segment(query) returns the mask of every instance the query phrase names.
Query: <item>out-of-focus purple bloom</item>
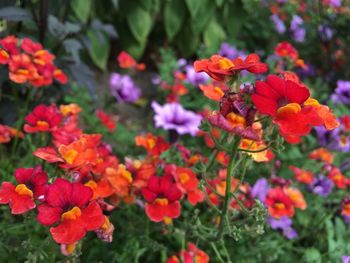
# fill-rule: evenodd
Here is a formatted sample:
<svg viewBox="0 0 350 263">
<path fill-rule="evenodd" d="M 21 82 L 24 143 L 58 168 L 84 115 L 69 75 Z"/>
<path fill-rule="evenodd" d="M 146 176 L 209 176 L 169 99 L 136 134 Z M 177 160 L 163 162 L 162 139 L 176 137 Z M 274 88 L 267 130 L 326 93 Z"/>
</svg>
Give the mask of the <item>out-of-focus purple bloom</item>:
<svg viewBox="0 0 350 263">
<path fill-rule="evenodd" d="M 275 28 L 278 33 L 281 34 L 285 33 L 286 29 L 284 22 L 281 20 L 277 14 L 274 14 L 270 16 L 270 20 L 274 23 Z"/>
<path fill-rule="evenodd" d="M 161 106 L 156 102 L 152 102 L 152 107 L 155 112 L 154 120 L 155 122 L 155 127 L 162 128 L 166 130 L 175 130 L 179 134 L 189 134 L 195 136 L 199 130 L 199 126 L 201 122 L 202 118 L 201 116 L 193 112 L 184 109 L 181 104 L 175 103 L 168 103 Z"/>
<path fill-rule="evenodd" d="M 159 75 L 154 75 L 153 77 L 152 75 L 151 82 L 155 85 L 159 85 L 161 83 L 161 79 Z"/>
<path fill-rule="evenodd" d="M 193 66 L 191 65 L 187 65 L 185 68 L 187 82 L 191 83 L 192 85 L 197 86 L 201 84 L 206 84 L 210 79 L 210 78 L 206 73 L 202 72 L 196 73 Z"/>
<path fill-rule="evenodd" d="M 344 255 L 340 258 L 342 259 L 342 263 L 350 263 L 350 256 L 346 255 Z"/>
<path fill-rule="evenodd" d="M 335 130 L 339 129 L 337 128 L 331 131 L 327 130 L 325 127 L 321 126 L 316 126 L 315 129 L 319 144 L 323 147 L 329 147 L 329 146 L 331 142 L 334 138 L 334 136 L 337 136 L 337 132 L 336 134 Z"/>
<path fill-rule="evenodd" d="M 282 230 L 282 234 L 288 239 L 293 239 L 297 237 L 298 235 L 295 229 L 292 228 L 292 220 L 289 218 L 285 216 L 284 216 L 279 219 L 276 219 L 272 217 L 269 217 L 268 222 L 270 224 L 271 228 L 277 230 L 277 229 Z"/>
<path fill-rule="evenodd" d="M 345 223 L 350 224 L 350 216 L 344 215 L 343 214 L 343 219 Z"/>
<path fill-rule="evenodd" d="M 335 90 L 335 91 L 331 97 L 331 99 L 334 103 L 339 104 L 345 104 L 350 105 L 350 81 L 340 80 L 338 80 L 337 83 L 337 87 Z"/>
<path fill-rule="evenodd" d="M 308 63 L 306 68 L 302 68 L 298 70 L 297 71 L 297 75 L 302 79 L 309 78 L 307 77 L 312 77 L 316 75 L 316 71 L 315 67 L 309 64 Z"/>
<path fill-rule="evenodd" d="M 177 64 L 178 67 L 182 67 L 186 65 L 187 64 L 187 60 L 183 58 L 179 58 L 181 59 L 178 59 Z"/>
<path fill-rule="evenodd" d="M 326 177 L 322 175 L 318 175 L 315 179 L 308 187 L 309 190 L 318 195 L 322 197 L 326 197 L 327 196 L 331 193 L 334 186 L 333 182 L 329 179 Z"/>
<path fill-rule="evenodd" d="M 123 75 L 116 73 L 112 73 L 110 77 L 110 87 L 111 95 L 115 97 L 117 101 L 124 102 L 134 102 L 140 98 L 141 92 L 140 88 L 138 87 L 128 75 Z"/>
<path fill-rule="evenodd" d="M 221 47 L 218 53 L 219 53 L 219 55 L 226 57 L 230 59 L 234 59 L 238 57 L 245 59 L 246 55 L 244 52 L 239 50 L 235 47 L 230 45 L 231 44 L 226 43 L 222 43 L 221 46 Z"/>
<path fill-rule="evenodd" d="M 340 7 L 342 3 L 341 4 L 342 0 L 329 0 L 328 2 L 329 6 L 333 7 L 334 8 Z"/>
<path fill-rule="evenodd" d="M 258 179 L 252 188 L 251 193 L 252 197 L 254 198 L 258 198 L 261 202 L 265 202 L 266 196 L 269 189 L 270 188 L 268 183 L 267 179 L 263 178 L 259 178 L 261 179 Z"/>
<path fill-rule="evenodd" d="M 329 40 L 331 39 L 333 35 L 333 31 L 329 26 L 323 25 L 319 25 L 318 28 L 318 30 L 320 34 L 322 39 L 325 40 Z"/>
<path fill-rule="evenodd" d="M 297 42 L 304 42 L 306 32 L 303 26 L 304 22 L 301 17 L 297 15 L 293 15 L 293 17 L 290 25 L 290 29 L 292 33 L 293 39 Z"/>
<path fill-rule="evenodd" d="M 317 135 L 319 143 L 322 147 L 326 147 L 333 151 L 350 152 L 350 137 L 349 133 L 345 128 L 343 125 L 341 125 L 335 129 L 331 131 L 328 131 L 325 127 L 321 126 L 315 128 Z"/>
</svg>

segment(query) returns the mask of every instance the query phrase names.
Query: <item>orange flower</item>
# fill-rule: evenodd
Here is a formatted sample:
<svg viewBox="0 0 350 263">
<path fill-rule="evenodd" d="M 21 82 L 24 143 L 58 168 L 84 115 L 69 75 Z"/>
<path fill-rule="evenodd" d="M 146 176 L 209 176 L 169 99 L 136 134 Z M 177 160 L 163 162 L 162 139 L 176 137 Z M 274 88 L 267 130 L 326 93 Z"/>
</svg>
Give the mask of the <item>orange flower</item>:
<svg viewBox="0 0 350 263">
<path fill-rule="evenodd" d="M 349 180 L 345 175 L 343 175 L 341 171 L 336 167 L 332 167 L 327 176 L 339 189 L 344 189 L 347 187 Z"/>
<path fill-rule="evenodd" d="M 150 133 L 145 134 L 147 135 L 140 135 L 135 137 L 135 141 L 137 146 L 141 146 L 145 148 L 150 155 L 154 156 L 158 156 L 169 148 L 170 146 L 169 144 L 165 142 L 164 138 L 160 136 L 156 136 Z"/>
<path fill-rule="evenodd" d="M 244 59 L 238 58 L 231 60 L 225 57 L 218 55 L 213 55 L 210 59 L 206 59 L 198 60 L 194 62 L 194 68 L 196 72 L 206 72 L 209 76 L 215 80 L 220 81 L 224 81 L 227 79 L 243 70 L 246 70 L 252 73 L 258 74 L 266 72 L 268 68 L 266 64 L 261 62 L 259 56 L 256 54 L 251 54 L 246 57 L 245 61 Z"/>
<path fill-rule="evenodd" d="M 127 69 L 132 68 L 142 71 L 146 68 L 145 64 L 141 63 L 138 64 L 133 57 L 126 52 L 125 51 L 121 51 L 117 58 L 117 62 L 118 61 L 120 67 L 123 68 Z"/>
<path fill-rule="evenodd" d="M 332 153 L 330 152 L 325 148 L 318 148 L 314 150 L 309 154 L 309 158 L 312 159 L 318 160 L 324 162 L 328 164 L 332 164 L 334 158 Z"/>
<path fill-rule="evenodd" d="M 289 196 L 293 203 L 293 205 L 297 208 L 302 209 L 300 210 L 305 210 L 307 206 L 306 202 L 303 195 L 298 189 L 292 188 L 284 188 L 284 192 Z"/>
<path fill-rule="evenodd" d="M 225 94 L 222 88 L 211 83 L 210 83 L 206 85 L 201 85 L 200 83 L 199 87 L 202 91 L 205 96 L 210 99 L 216 101 L 220 101 L 221 99 L 224 95 Z"/>
<path fill-rule="evenodd" d="M 298 181 L 305 184 L 310 184 L 313 182 L 314 178 L 313 173 L 310 171 L 304 170 L 299 168 L 292 165 L 290 165 L 289 168 L 294 174 L 294 178 Z"/>
</svg>

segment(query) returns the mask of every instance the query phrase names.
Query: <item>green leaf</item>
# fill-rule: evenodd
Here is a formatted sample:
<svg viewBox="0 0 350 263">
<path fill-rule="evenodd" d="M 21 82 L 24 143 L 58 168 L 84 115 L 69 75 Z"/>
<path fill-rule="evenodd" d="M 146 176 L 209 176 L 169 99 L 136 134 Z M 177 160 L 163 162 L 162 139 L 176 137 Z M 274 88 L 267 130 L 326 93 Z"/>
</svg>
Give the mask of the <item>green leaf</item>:
<svg viewBox="0 0 350 263">
<path fill-rule="evenodd" d="M 191 55 L 196 51 L 199 44 L 199 35 L 194 33 L 191 29 L 191 27 L 184 27 L 184 29 L 180 32 L 182 33 L 178 35 L 176 39 L 176 43 L 179 48 L 185 57 L 189 57 Z"/>
<path fill-rule="evenodd" d="M 221 7 L 223 4 L 225 0 L 215 0 L 216 4 L 217 7 Z"/>
<path fill-rule="evenodd" d="M 140 43 L 145 43 L 152 27 L 152 22 L 151 15 L 139 5 L 135 5 L 134 8 L 130 9 L 130 12 L 127 17 L 127 21 L 132 34 L 136 40 Z"/>
<path fill-rule="evenodd" d="M 204 37 L 204 42 L 206 45 L 209 51 L 214 52 L 218 50 L 222 41 L 226 39 L 226 34 L 224 30 L 221 26 L 222 25 L 218 24 L 215 18 L 213 18 L 204 32 L 203 39 Z"/>
<path fill-rule="evenodd" d="M 89 39 L 91 44 L 89 48 L 89 53 L 92 59 L 96 66 L 98 66 L 100 69 L 105 70 L 106 68 L 107 60 L 109 55 L 110 47 L 108 40 L 103 33 L 99 32 L 98 33 L 90 30 L 87 34 L 88 39 Z"/>
<path fill-rule="evenodd" d="M 171 0 L 166 2 L 164 12 L 164 21 L 165 31 L 169 40 L 172 40 L 179 31 L 181 28 L 185 20 L 186 12 L 185 13 L 186 7 L 182 0 Z"/>
<path fill-rule="evenodd" d="M 233 3 L 230 3 L 228 8 L 228 12 L 227 21 L 225 21 L 226 28 L 230 37 L 235 38 L 236 38 L 241 28 L 241 27 L 248 16 L 248 15 L 244 8 L 241 0 L 237 0 Z"/>
<path fill-rule="evenodd" d="M 92 1 L 80 0 L 72 0 L 71 3 L 71 7 L 77 17 L 81 22 L 86 23 L 89 17 L 89 16 L 91 9 L 91 5 Z"/>
<path fill-rule="evenodd" d="M 185 2 L 192 17 L 195 17 L 197 14 L 202 3 L 202 1 L 194 0 L 185 0 Z"/>
<path fill-rule="evenodd" d="M 321 262 L 321 255 L 319 251 L 315 248 L 311 247 L 313 248 L 308 248 L 305 250 L 304 257 L 305 262 L 312 262 L 314 263 Z"/>
<path fill-rule="evenodd" d="M 188 22 L 191 23 L 192 31 L 198 33 L 198 34 L 202 32 L 208 24 L 214 14 L 215 8 L 215 1 L 211 0 L 200 0 L 201 4 L 197 12 L 197 13 L 196 17 L 192 17 L 192 19 Z"/>
</svg>

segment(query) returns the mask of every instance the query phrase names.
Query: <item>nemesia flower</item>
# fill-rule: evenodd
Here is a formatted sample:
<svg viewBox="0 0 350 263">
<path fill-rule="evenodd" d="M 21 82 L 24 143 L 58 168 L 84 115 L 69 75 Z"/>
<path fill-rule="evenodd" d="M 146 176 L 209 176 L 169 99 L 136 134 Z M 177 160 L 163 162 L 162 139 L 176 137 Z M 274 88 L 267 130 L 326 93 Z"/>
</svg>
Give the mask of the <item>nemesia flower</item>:
<svg viewBox="0 0 350 263">
<path fill-rule="evenodd" d="M 257 180 L 251 190 L 251 194 L 253 198 L 258 198 L 261 202 L 265 202 L 266 196 L 270 187 L 268 183 L 267 179 L 263 178 L 261 178 Z"/>
<path fill-rule="evenodd" d="M 204 199 L 204 193 L 200 190 L 198 188 L 199 184 L 199 180 L 198 180 L 196 175 L 191 169 L 182 167 L 176 167 L 175 169 L 174 176 L 175 180 L 179 183 L 180 188 L 187 194 L 187 198 L 189 202 L 193 205 L 195 205 L 199 202 L 202 202 Z"/>
<path fill-rule="evenodd" d="M 285 33 L 286 29 L 286 27 L 284 23 L 279 17 L 277 14 L 274 14 L 270 16 L 270 20 L 274 23 L 275 28 L 278 33 L 281 34 Z"/>
<path fill-rule="evenodd" d="M 271 216 L 275 218 L 280 218 L 283 216 L 292 217 L 295 213 L 293 201 L 291 199 L 283 190 L 282 188 L 278 187 L 277 188 L 273 188 L 269 190 L 266 197 L 265 202 L 268 208 L 268 211 Z"/>
<path fill-rule="evenodd" d="M 187 246 L 187 250 L 183 250 L 177 255 L 172 256 L 167 259 L 166 263 L 181 263 L 179 262 L 186 263 L 194 263 L 192 262 L 201 263 L 209 263 L 209 257 L 205 252 L 201 250 L 194 244 L 190 242 L 189 242 Z"/>
<path fill-rule="evenodd" d="M 56 106 L 52 105 L 48 106 L 41 104 L 34 108 L 33 112 L 29 114 L 25 117 L 25 121 L 28 123 L 24 125 L 24 129 L 27 133 L 46 132 L 50 132 L 57 128 L 60 124 L 62 119 L 62 115 L 59 112 Z"/>
<path fill-rule="evenodd" d="M 128 68 L 133 68 L 141 71 L 145 70 L 146 67 L 144 63 L 137 63 L 133 57 L 126 52 L 125 51 L 121 51 L 123 52 L 120 52 L 117 58 L 118 63 L 121 68 L 130 69 Z"/>
<path fill-rule="evenodd" d="M 330 171 L 329 171 L 327 175 L 328 179 L 330 179 L 334 184 L 337 188 L 341 189 L 345 189 L 349 184 L 349 179 L 344 175 L 342 173 L 337 167 L 332 167 Z"/>
<path fill-rule="evenodd" d="M 342 263 L 350 263 L 350 256 L 348 255 L 344 255 L 341 257 Z"/>
<path fill-rule="evenodd" d="M 171 223 L 171 220 L 180 216 L 181 210 L 181 206 L 179 201 L 182 197 L 181 190 L 177 186 L 173 180 L 172 176 L 170 174 L 166 174 L 161 177 L 151 176 L 149 180 L 146 187 L 141 190 L 143 196 L 147 202 L 145 209 L 147 215 L 151 221 L 158 222 L 164 221 L 166 223 Z"/>
<path fill-rule="evenodd" d="M 23 138 L 24 136 L 24 134 L 16 129 L 6 125 L 1 125 L 0 123 L 0 144 L 4 144 L 10 142 L 12 138 L 16 138 L 15 137 L 19 138 Z"/>
<path fill-rule="evenodd" d="M 288 239 L 292 239 L 296 238 L 298 234 L 297 233 L 291 226 L 292 226 L 292 220 L 289 218 L 285 216 L 284 216 L 279 219 L 276 219 L 272 217 L 269 217 L 268 221 L 272 229 L 278 229 L 282 230 L 283 235 Z"/>
<path fill-rule="evenodd" d="M 96 113 L 97 116 L 105 127 L 111 132 L 115 130 L 116 128 L 116 123 L 113 119 L 111 115 L 106 114 L 103 110 L 97 110 Z"/>
<path fill-rule="evenodd" d="M 314 177 L 312 172 L 310 171 L 304 170 L 300 168 L 296 167 L 292 165 L 290 165 L 289 168 L 294 174 L 294 178 L 301 183 L 307 184 L 311 184 L 314 180 Z"/>
<path fill-rule="evenodd" d="M 284 42 L 280 42 L 275 48 L 275 53 L 277 56 L 284 57 L 289 57 L 292 61 L 297 60 L 299 56 L 298 52 L 289 42 L 283 41 Z"/>
<path fill-rule="evenodd" d="M 42 170 L 41 166 L 38 166 L 34 168 L 20 168 L 16 169 L 14 175 L 18 184 L 16 186 L 9 182 L 3 182 L 0 191 L 0 204 L 9 204 L 12 214 L 21 214 L 26 212 L 36 207 L 34 200 L 44 200 L 47 188 L 47 184 L 48 180 L 47 174 Z"/>
<path fill-rule="evenodd" d="M 329 26 L 325 25 L 319 25 L 318 28 L 318 30 L 320 34 L 322 39 L 325 40 L 329 40 L 331 39 L 333 35 L 333 31 Z"/>
<path fill-rule="evenodd" d="M 340 80 L 338 80 L 337 83 L 337 87 L 334 92 L 335 93 L 331 96 L 331 100 L 335 103 L 338 104 L 343 104 L 350 105 L 350 81 Z"/>
<path fill-rule="evenodd" d="M 308 187 L 309 190 L 318 195 L 322 197 L 325 197 L 329 195 L 332 191 L 334 185 L 332 181 L 326 177 L 322 175 L 318 175 L 315 179 Z"/>
<path fill-rule="evenodd" d="M 194 62 L 194 67 L 196 72 L 206 72 L 209 76 L 215 80 L 219 81 L 223 81 L 231 76 L 232 76 L 243 70 L 246 70 L 252 73 L 257 74 L 263 73 L 267 71 L 267 64 L 260 62 L 260 57 L 256 54 L 249 54 L 245 59 L 237 58 L 233 60 L 223 57 L 219 55 L 213 55 L 210 59 L 206 59 L 198 60 Z"/>
<path fill-rule="evenodd" d="M 333 162 L 334 157 L 332 153 L 330 152 L 325 148 L 318 148 L 314 150 L 309 154 L 309 158 L 312 159 L 318 160 L 323 162 L 327 164 L 332 164 Z"/>
<path fill-rule="evenodd" d="M 115 228 L 113 224 L 110 222 L 109 217 L 105 216 L 105 221 L 104 223 L 99 229 L 95 230 L 95 232 L 98 238 L 105 242 L 111 243 L 113 240 L 113 233 Z"/>
<path fill-rule="evenodd" d="M 293 15 L 292 20 L 290 25 L 290 29 L 293 37 L 296 42 L 304 42 L 305 38 L 306 31 L 304 27 L 303 26 L 304 22 L 302 18 L 301 17 L 297 15 Z"/>
<path fill-rule="evenodd" d="M 185 68 L 186 77 L 186 81 L 189 83 L 190 83 L 195 86 L 208 83 L 209 79 L 208 75 L 203 72 L 199 72 L 197 73 L 194 68 L 193 65 L 187 65 Z"/>
<path fill-rule="evenodd" d="M 128 75 L 123 75 L 116 73 L 112 73 L 110 76 L 110 89 L 111 95 L 115 97 L 118 102 L 133 102 L 137 101 L 140 97 L 141 93 L 140 89 Z"/>
<path fill-rule="evenodd" d="M 289 187 L 288 188 L 284 188 L 284 192 L 289 196 L 292 201 L 294 206 L 297 208 L 302 209 L 300 210 L 305 210 L 307 206 L 306 202 L 303 195 L 298 189 Z"/>
<path fill-rule="evenodd" d="M 135 137 L 135 142 L 137 146 L 141 146 L 145 148 L 149 154 L 154 156 L 158 156 L 169 148 L 170 146 L 164 139 L 164 138 L 160 136 L 156 136 L 150 133 L 145 134 L 147 135 L 139 135 Z"/>
<path fill-rule="evenodd" d="M 274 123 L 278 125 L 280 134 L 290 143 L 297 143 L 301 141 L 300 137 L 308 134 L 313 126 L 319 126 L 323 125 L 330 130 L 336 128 L 339 124 L 336 119 L 327 106 L 321 105 L 314 99 L 310 98 L 310 92 L 306 87 L 293 81 L 281 79 L 275 75 L 270 75 L 266 78 L 266 82 L 258 81 L 257 80 L 255 93 L 251 97 L 252 101 L 260 113 L 271 116 Z"/>
<path fill-rule="evenodd" d="M 210 83 L 206 85 L 199 85 L 200 90 L 201 90 L 206 97 L 212 100 L 216 101 L 220 101 L 222 97 L 223 97 L 225 93 L 223 89 L 219 86 L 216 86 L 212 83 Z"/>
<path fill-rule="evenodd" d="M 158 104 L 158 103 L 154 101 L 151 106 L 155 112 L 154 120 L 155 122 L 155 127 L 162 128 L 166 130 L 174 130 L 181 135 L 186 134 L 190 134 L 191 136 L 195 136 L 199 130 L 199 126 L 201 122 L 202 118 L 201 116 L 193 112 L 184 109 L 181 104 L 175 103 L 169 103 L 162 106 Z"/>
<path fill-rule="evenodd" d="M 345 216 L 349 217 L 350 215 L 350 198 L 348 197 L 347 197 L 343 199 L 342 204 L 342 209 L 341 213 L 344 217 Z"/>
<path fill-rule="evenodd" d="M 56 224 L 58 225 L 50 228 L 50 232 L 56 243 L 63 244 L 71 244 L 77 242 L 85 236 L 87 231 L 93 231 L 98 229 L 105 223 L 105 218 L 100 207 L 96 201 L 89 201 L 92 196 L 92 190 L 80 183 L 72 183 L 64 179 L 58 178 L 48 187 L 45 202 L 38 206 L 38 214 L 37 219 L 42 225 L 49 226 Z"/>
<path fill-rule="evenodd" d="M 222 43 L 220 49 L 218 53 L 220 56 L 225 57 L 232 60 L 238 57 L 245 58 L 246 56 L 244 52 L 239 50 L 235 47 L 230 45 L 231 44 L 226 43 Z"/>
</svg>

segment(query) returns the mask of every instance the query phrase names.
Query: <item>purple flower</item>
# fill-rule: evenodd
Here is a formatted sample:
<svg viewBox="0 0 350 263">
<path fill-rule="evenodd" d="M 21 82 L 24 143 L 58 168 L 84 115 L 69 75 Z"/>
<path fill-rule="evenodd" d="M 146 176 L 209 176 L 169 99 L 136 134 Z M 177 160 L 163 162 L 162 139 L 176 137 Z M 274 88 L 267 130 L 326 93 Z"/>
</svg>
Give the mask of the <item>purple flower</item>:
<svg viewBox="0 0 350 263">
<path fill-rule="evenodd" d="M 279 219 L 274 219 L 276 218 L 270 217 L 268 219 L 268 223 L 270 224 L 271 228 L 277 230 L 277 229 L 282 230 L 282 234 L 288 239 L 293 239 L 297 237 L 298 235 L 295 229 L 292 228 L 292 220 L 289 218 L 285 216 L 284 216 Z"/>
<path fill-rule="evenodd" d="M 314 193 L 322 197 L 326 197 L 327 196 L 331 193 L 334 186 L 333 182 L 329 179 L 326 177 L 322 175 L 318 175 L 315 179 L 308 187 L 309 190 Z"/>
<path fill-rule="evenodd" d="M 340 258 L 342 259 L 342 263 L 350 263 L 350 256 L 346 255 L 344 255 Z"/>
<path fill-rule="evenodd" d="M 246 54 L 242 51 L 238 50 L 236 47 L 229 45 L 231 44 L 226 43 L 222 43 L 221 46 L 221 47 L 218 53 L 219 53 L 219 55 L 226 57 L 230 59 L 234 59 L 238 57 L 242 58 L 243 60 L 246 56 Z"/>
<path fill-rule="evenodd" d="M 345 223 L 350 224 L 350 216 L 344 215 L 342 215 L 343 219 Z"/>
<path fill-rule="evenodd" d="M 302 68 L 298 70 L 297 69 L 297 74 L 300 78 L 304 79 L 310 77 L 312 77 L 316 75 L 316 71 L 315 67 L 309 64 L 308 63 L 306 68 Z"/>
<path fill-rule="evenodd" d="M 175 130 L 179 134 L 189 134 L 195 136 L 199 130 L 199 126 L 201 122 L 202 118 L 201 116 L 191 111 L 185 110 L 180 104 L 176 103 L 168 103 L 162 106 L 156 102 L 152 102 L 152 107 L 155 113 L 154 119 L 156 127 L 160 128 L 160 127 L 166 130 Z"/>
<path fill-rule="evenodd" d="M 269 189 L 270 188 L 268 183 L 267 179 L 263 178 L 259 178 L 261 179 L 258 179 L 252 188 L 251 193 L 252 197 L 254 198 L 258 198 L 261 202 L 265 202 L 266 196 Z"/>
<path fill-rule="evenodd" d="M 192 85 L 197 86 L 201 84 L 206 84 L 210 79 L 210 77 L 205 73 L 204 72 L 196 73 L 193 66 L 191 65 L 187 65 L 185 68 L 187 82 L 191 83 Z"/>
<path fill-rule="evenodd" d="M 328 2 L 329 6 L 333 7 L 334 8 L 340 7 L 342 3 L 341 4 L 342 0 L 329 0 Z"/>
<path fill-rule="evenodd" d="M 274 23 L 275 28 L 278 33 L 281 34 L 285 33 L 286 29 L 284 22 L 281 20 L 277 14 L 274 14 L 270 16 L 270 20 Z"/>
<path fill-rule="evenodd" d="M 297 15 L 293 15 L 293 17 L 290 25 L 290 29 L 293 37 L 296 42 L 304 42 L 306 32 L 304 28 L 303 27 L 304 22 L 301 17 Z"/>
<path fill-rule="evenodd" d="M 319 127 L 315 127 L 315 128 L 320 146 L 326 147 L 333 151 L 348 152 L 350 151 L 350 137 L 348 132 L 343 125 L 342 125 L 331 131 L 328 131 L 327 129 L 322 126 Z"/>
<path fill-rule="evenodd" d="M 337 87 L 335 90 L 335 91 L 331 97 L 331 99 L 334 103 L 339 104 L 345 104 L 350 105 L 350 81 L 340 80 L 338 80 L 337 83 Z"/>
<path fill-rule="evenodd" d="M 322 39 L 325 40 L 329 40 L 331 39 L 333 35 L 333 31 L 329 26 L 323 25 L 319 25 L 318 28 L 318 30 L 320 34 Z"/>
<path fill-rule="evenodd" d="M 111 95 L 115 97 L 119 102 L 134 102 L 140 98 L 141 92 L 140 87 L 136 86 L 132 79 L 127 75 L 123 75 L 116 73 L 112 73 L 110 77 L 110 89 Z"/>
</svg>

